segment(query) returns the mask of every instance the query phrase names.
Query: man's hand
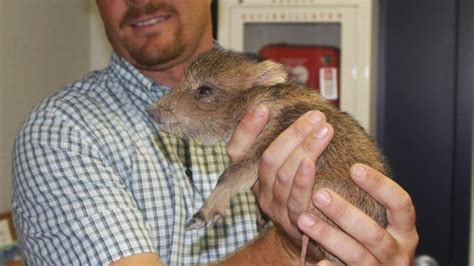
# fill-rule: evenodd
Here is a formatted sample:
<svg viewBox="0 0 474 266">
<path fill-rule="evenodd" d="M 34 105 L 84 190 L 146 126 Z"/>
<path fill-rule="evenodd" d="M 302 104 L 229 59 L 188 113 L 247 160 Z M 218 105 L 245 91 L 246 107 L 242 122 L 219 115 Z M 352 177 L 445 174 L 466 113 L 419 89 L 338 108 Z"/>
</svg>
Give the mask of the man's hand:
<svg viewBox="0 0 474 266">
<path fill-rule="evenodd" d="M 351 177 L 357 185 L 366 191 L 387 208 L 388 225 L 386 229 L 382 228 L 367 215 L 346 201 L 334 192 L 328 189 L 322 189 L 316 192 L 312 198 L 314 205 L 343 230 L 338 229 L 326 223 L 308 212 L 304 214 L 298 219 L 298 226 L 302 231 L 347 264 L 364 265 L 411 265 L 418 242 L 418 235 L 415 225 L 415 208 L 408 193 L 392 180 L 371 168 L 361 164 L 355 164 L 351 170 Z"/>
<path fill-rule="evenodd" d="M 410 265 L 419 239 L 415 225 L 415 210 L 410 198 L 406 191 L 389 178 L 366 166 L 358 164 L 351 169 L 351 174 L 355 183 L 370 194 L 387 208 L 389 225 L 385 230 L 369 217 L 329 189 L 322 189 L 313 194 L 313 185 L 315 181 L 315 162 L 330 142 L 334 133 L 333 128 L 327 123 L 323 114 L 314 110 L 302 116 L 273 142 L 264 153 L 259 171 L 259 178 L 253 188 L 260 206 L 265 214 L 285 231 L 295 245 L 301 242 L 301 231 L 347 263 L 361 265 L 379 263 L 385 264 Z M 268 109 L 264 106 L 257 106 L 242 119 L 228 147 L 228 153 L 234 161 L 244 155 L 246 150 L 251 147 L 268 120 Z M 311 202 L 345 231 L 333 227 L 306 211 Z M 330 264 L 327 260 L 320 265 Z"/>
<path fill-rule="evenodd" d="M 315 179 L 315 162 L 331 140 L 334 132 L 332 127 L 327 123 L 324 115 L 318 111 L 310 111 L 302 116 L 272 142 L 263 155 L 259 170 L 259 177 L 253 188 L 262 211 L 271 219 L 273 223 L 278 225 L 297 243 L 301 243 L 301 236 L 296 223 L 299 216 L 306 211 L 311 201 L 311 196 Z M 268 109 L 261 104 L 248 112 L 237 128 L 227 149 L 230 156 L 233 160 L 240 158 L 253 143 L 268 120 Z M 300 174 L 303 178 L 294 181 L 297 170 L 304 173 L 310 172 L 313 174 Z"/>
</svg>

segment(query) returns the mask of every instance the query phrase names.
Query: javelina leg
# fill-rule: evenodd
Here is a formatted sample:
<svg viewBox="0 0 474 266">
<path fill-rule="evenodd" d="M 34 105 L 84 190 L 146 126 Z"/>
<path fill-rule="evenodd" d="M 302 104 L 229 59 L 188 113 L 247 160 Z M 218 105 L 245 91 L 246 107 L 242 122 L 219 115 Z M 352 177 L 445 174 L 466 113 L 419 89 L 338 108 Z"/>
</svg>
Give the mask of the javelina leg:
<svg viewBox="0 0 474 266">
<path fill-rule="evenodd" d="M 201 228 L 213 223 L 221 216 L 223 215 L 231 200 L 237 193 L 250 189 L 255 182 L 257 178 L 258 164 L 258 160 L 250 160 L 248 159 L 231 164 L 221 176 L 218 181 L 214 189 L 206 200 L 202 208 L 193 216 L 191 220 L 186 223 L 186 229 L 191 230 Z"/>
</svg>

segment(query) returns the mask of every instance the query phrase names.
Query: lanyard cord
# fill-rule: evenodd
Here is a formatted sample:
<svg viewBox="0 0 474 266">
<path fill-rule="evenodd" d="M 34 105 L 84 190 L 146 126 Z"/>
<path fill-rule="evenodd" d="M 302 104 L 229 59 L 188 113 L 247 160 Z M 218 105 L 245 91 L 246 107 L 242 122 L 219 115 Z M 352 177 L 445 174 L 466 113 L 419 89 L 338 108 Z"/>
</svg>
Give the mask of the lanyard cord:
<svg viewBox="0 0 474 266">
<path fill-rule="evenodd" d="M 192 165 L 191 152 L 190 145 L 188 140 L 184 140 L 185 156 L 184 167 L 185 165 L 185 173 L 194 191 L 199 195 L 201 199 L 205 199 L 204 198 L 200 190 L 198 190 L 196 186 L 193 178 Z"/>
<path fill-rule="evenodd" d="M 193 183 L 193 179 L 192 164 L 190 146 L 188 140 L 184 140 L 185 154 L 185 159 L 184 163 L 185 169 L 185 173 L 191 183 Z"/>
</svg>

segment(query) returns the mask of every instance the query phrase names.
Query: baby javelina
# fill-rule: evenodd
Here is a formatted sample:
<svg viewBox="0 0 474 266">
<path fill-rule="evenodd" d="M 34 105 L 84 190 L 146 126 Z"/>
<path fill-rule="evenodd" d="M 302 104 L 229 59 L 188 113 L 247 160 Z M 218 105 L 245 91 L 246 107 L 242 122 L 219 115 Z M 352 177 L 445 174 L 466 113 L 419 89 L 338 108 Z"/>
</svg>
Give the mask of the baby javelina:
<svg viewBox="0 0 474 266">
<path fill-rule="evenodd" d="M 316 92 L 295 81 L 289 80 L 287 69 L 280 64 L 269 60 L 261 61 L 255 56 L 227 50 L 213 49 L 199 56 L 190 66 L 181 84 L 148 108 L 150 114 L 157 123 L 162 131 L 170 133 L 186 139 L 193 139 L 209 145 L 222 141 L 228 141 L 240 120 L 249 109 L 259 104 L 264 104 L 269 110 L 269 122 L 259 136 L 257 142 L 243 158 L 232 163 L 221 176 L 216 186 L 202 207 L 187 224 L 187 229 L 196 229 L 213 223 L 219 216 L 223 215 L 231 200 L 238 193 L 251 188 L 258 176 L 257 172 L 262 154 L 269 144 L 298 118 L 311 110 L 319 110 L 325 115 L 327 122 L 333 126 L 335 134 L 328 147 L 316 162 L 317 175 L 314 189 L 329 188 L 335 191 L 373 218 L 383 227 L 387 226 L 386 209 L 358 187 L 350 180 L 350 167 L 355 163 L 364 163 L 387 175 L 389 171 L 379 150 L 364 129 L 349 115 L 334 108 Z M 311 247 L 308 251 L 308 259 L 314 260 L 327 259 L 339 265 L 343 263 L 315 243 L 311 242 Z M 312 212 L 323 219 L 327 220 L 315 207 L 309 206 Z"/>
</svg>

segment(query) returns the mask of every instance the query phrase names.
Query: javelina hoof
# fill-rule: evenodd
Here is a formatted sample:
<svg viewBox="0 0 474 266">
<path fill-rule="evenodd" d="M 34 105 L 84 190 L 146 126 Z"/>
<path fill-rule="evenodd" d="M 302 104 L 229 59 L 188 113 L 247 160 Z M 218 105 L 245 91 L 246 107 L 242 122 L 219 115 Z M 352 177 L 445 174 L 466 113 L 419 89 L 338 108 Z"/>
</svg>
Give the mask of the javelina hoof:
<svg viewBox="0 0 474 266">
<path fill-rule="evenodd" d="M 198 211 L 198 212 L 194 214 L 192 218 L 185 224 L 185 229 L 188 230 L 193 230 L 202 228 L 206 227 L 211 224 L 215 223 L 219 218 L 220 216 L 219 214 L 215 214 L 212 219 L 206 221 L 206 220 L 202 212 L 203 211 Z"/>
</svg>

